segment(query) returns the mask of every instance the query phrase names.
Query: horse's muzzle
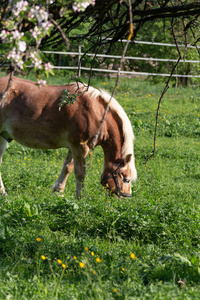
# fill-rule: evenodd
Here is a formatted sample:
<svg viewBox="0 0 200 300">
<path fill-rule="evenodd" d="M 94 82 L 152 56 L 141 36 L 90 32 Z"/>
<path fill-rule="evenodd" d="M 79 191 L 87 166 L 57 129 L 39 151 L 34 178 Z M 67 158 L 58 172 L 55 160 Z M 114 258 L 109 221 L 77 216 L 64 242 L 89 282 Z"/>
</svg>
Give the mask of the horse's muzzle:
<svg viewBox="0 0 200 300">
<path fill-rule="evenodd" d="M 114 178 L 113 179 L 115 183 L 116 188 L 116 192 L 112 192 L 115 194 L 119 197 L 131 197 L 133 196 L 129 193 L 122 192 L 120 188 L 117 176 L 117 173 L 114 172 L 110 175 L 106 176 L 102 178 L 101 183 L 103 186 L 103 182 L 108 179 L 110 178 Z"/>
</svg>

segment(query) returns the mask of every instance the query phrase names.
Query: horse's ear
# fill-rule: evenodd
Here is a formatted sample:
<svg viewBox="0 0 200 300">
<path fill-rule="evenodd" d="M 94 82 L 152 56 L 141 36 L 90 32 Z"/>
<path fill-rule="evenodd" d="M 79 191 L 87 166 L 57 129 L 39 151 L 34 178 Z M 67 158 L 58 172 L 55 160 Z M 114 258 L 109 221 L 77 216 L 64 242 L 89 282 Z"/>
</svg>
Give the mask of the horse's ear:
<svg viewBox="0 0 200 300">
<path fill-rule="evenodd" d="M 131 160 L 132 154 L 129 154 L 125 157 L 124 162 L 124 166 L 130 162 Z"/>
</svg>

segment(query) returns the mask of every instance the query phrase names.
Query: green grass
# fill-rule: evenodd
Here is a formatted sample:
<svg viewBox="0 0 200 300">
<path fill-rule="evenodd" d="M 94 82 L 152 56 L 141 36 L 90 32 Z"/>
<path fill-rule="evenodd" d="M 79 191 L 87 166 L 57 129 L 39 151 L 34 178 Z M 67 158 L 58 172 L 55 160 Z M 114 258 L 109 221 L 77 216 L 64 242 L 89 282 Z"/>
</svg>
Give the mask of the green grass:
<svg viewBox="0 0 200 300">
<path fill-rule="evenodd" d="M 133 186 L 133 198 L 125 198 L 109 197 L 100 185 L 100 176 L 103 164 L 103 153 L 99 147 L 94 151 L 93 160 L 88 159 L 87 173 L 84 192 L 81 200 L 75 199 L 75 181 L 73 173 L 69 178 L 64 195 L 51 194 L 51 187 L 56 180 L 62 167 L 66 153 L 66 149 L 42 151 L 25 148 L 12 141 L 4 155 L 1 169 L 8 196 L 0 198 L 0 299 L 155 299 L 199 299 L 200 283 L 200 199 L 199 195 L 200 185 L 200 154 L 199 150 L 200 120 L 200 103 L 199 88 L 170 88 L 164 98 L 159 114 L 156 155 L 145 165 L 146 159 L 153 151 L 153 137 L 157 104 L 163 87 L 162 85 L 152 85 L 147 81 L 132 79 L 120 79 L 120 86 L 115 95 L 126 111 L 132 123 L 136 139 L 135 144 L 136 165 L 138 172 L 138 180 Z M 93 86 L 112 90 L 115 81 L 106 79 L 92 79 Z M 50 78 L 49 82 L 58 84 L 68 82 L 68 78 L 57 78 Z"/>
</svg>

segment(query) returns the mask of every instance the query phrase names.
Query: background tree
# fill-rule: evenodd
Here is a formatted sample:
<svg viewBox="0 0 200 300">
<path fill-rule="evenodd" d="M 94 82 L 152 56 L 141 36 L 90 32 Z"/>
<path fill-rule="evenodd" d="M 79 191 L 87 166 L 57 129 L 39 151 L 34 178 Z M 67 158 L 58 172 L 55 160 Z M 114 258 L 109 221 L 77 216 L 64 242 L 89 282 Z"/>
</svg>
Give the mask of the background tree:
<svg viewBox="0 0 200 300">
<path fill-rule="evenodd" d="M 30 65 L 34 68 L 47 73 L 52 72 L 52 67 L 45 57 L 46 65 L 43 65 L 40 50 L 50 49 L 65 49 L 74 48 L 84 42 L 85 52 L 121 53 L 124 46 L 117 41 L 128 37 L 130 32 L 130 28 L 134 28 L 133 34 L 129 48 L 130 53 L 137 53 L 141 55 L 146 55 L 150 48 L 140 47 L 134 44 L 135 37 L 155 41 L 163 41 L 172 42 L 176 39 L 177 44 L 182 43 L 196 45 L 200 38 L 198 27 L 199 26 L 200 2 L 189 0 L 129 0 L 131 1 L 123 0 L 91 0 L 87 1 L 81 0 L 74 1 L 60 0 L 56 1 L 52 0 L 35 0 L 30 3 L 24 0 L 1 0 L 0 25 L 1 49 L 1 62 L 11 61 L 15 69 L 26 69 L 26 65 Z M 155 67 L 162 70 L 162 63 L 158 63 L 154 66 L 149 64 L 149 68 Z M 91 63 L 91 67 L 96 64 L 103 63 L 95 58 Z M 186 73 L 192 72 L 186 64 L 182 71 Z M 170 50 L 175 58 L 178 56 L 178 52 L 171 49 Z M 130 68 L 137 68 L 137 62 L 132 62 L 136 66 L 132 66 L 130 61 Z M 181 51 L 181 56 L 186 57 L 185 51 Z M 163 56 L 161 48 L 156 50 Z M 131 6 L 132 17 L 130 23 L 130 8 Z M 198 55 L 198 51 L 197 54 L 191 54 L 196 59 Z M 170 72 L 171 67 L 169 64 L 168 68 Z M 174 34 L 172 36 L 172 26 Z"/>
</svg>

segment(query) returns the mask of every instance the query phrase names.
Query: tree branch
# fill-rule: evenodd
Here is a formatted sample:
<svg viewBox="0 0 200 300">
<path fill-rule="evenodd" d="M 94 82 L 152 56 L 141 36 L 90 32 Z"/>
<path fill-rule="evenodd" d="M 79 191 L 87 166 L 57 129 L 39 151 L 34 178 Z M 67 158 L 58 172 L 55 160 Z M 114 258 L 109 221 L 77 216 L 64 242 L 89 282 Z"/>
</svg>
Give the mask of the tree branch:
<svg viewBox="0 0 200 300">
<path fill-rule="evenodd" d="M 172 20 L 172 33 L 176 46 L 179 56 L 175 65 L 174 66 L 168 79 L 161 95 L 159 99 L 156 114 L 155 126 L 154 133 L 154 139 L 153 150 L 151 154 L 147 159 L 146 157 L 146 163 L 155 155 L 156 149 L 157 132 L 158 122 L 159 111 L 162 100 L 169 87 L 169 83 L 173 74 L 176 69 L 178 65 L 180 60 L 181 60 L 181 53 L 175 36 L 174 29 L 174 23 Z"/>
<path fill-rule="evenodd" d="M 2 101 L 3 103 L 6 99 L 9 89 L 11 85 L 12 80 L 14 73 L 15 68 L 11 63 L 10 68 L 10 74 L 8 82 L 8 84 L 5 91 L 4 92 L 2 96 Z"/>
<path fill-rule="evenodd" d="M 107 103 L 105 111 L 103 116 L 100 122 L 100 124 L 97 130 L 97 132 L 92 142 L 92 149 L 93 151 L 95 147 L 100 134 L 101 128 L 105 119 L 107 113 L 109 109 L 110 104 L 113 98 L 119 83 L 120 73 L 122 66 L 123 61 L 126 54 L 129 43 L 130 39 L 131 40 L 133 33 L 134 25 L 133 27 L 132 18 L 133 20 L 132 11 L 131 0 L 128 0 L 129 8 L 129 35 L 126 43 L 120 60 L 120 64 L 118 70 L 116 82 L 115 86 L 110 98 L 109 102 Z"/>
<path fill-rule="evenodd" d="M 62 38 L 65 43 L 66 49 L 68 50 L 70 45 L 69 41 L 61 27 L 52 17 L 50 14 L 50 20 L 52 23 L 60 33 L 60 34 Z"/>
</svg>

